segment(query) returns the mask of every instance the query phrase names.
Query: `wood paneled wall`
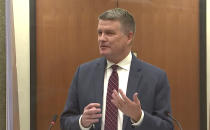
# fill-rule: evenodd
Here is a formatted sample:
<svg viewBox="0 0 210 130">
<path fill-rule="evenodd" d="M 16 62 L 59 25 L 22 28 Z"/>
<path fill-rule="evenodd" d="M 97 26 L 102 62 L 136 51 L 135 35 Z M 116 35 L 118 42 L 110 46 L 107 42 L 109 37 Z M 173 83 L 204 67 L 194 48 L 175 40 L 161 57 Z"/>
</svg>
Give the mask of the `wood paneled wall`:
<svg viewBox="0 0 210 130">
<path fill-rule="evenodd" d="M 167 72 L 171 87 L 171 97 L 173 114 L 182 124 L 184 130 L 199 130 L 200 126 L 199 79 L 199 29 L 198 0 L 178 0 L 174 1 L 148 0 L 119 0 L 119 7 L 127 9 L 134 15 L 136 22 L 137 30 L 134 42 L 133 50 L 137 53 L 139 58 L 155 65 L 163 69 Z M 99 14 L 108 9 L 116 7 L 116 1 L 112 0 L 64 0 L 60 1 L 56 0 L 36 0 L 36 30 L 37 66 L 37 103 L 36 107 L 37 113 L 37 120 L 36 122 L 37 130 L 43 130 L 48 128 L 49 122 L 52 117 L 55 113 L 61 114 L 67 97 L 68 89 L 75 71 L 78 65 L 93 59 L 99 57 L 97 39 L 97 18 Z M 55 129 L 59 129 L 59 123 L 57 123 Z"/>
<path fill-rule="evenodd" d="M 165 1 L 159 1 L 145 1 L 139 2 L 123 1 L 119 3 L 120 7 L 130 10 L 133 14 L 136 19 L 137 25 L 137 30 L 136 37 L 134 43 L 134 49 L 138 53 L 140 58 L 159 67 L 164 69 L 167 72 L 170 83 L 171 88 L 171 92 L 172 110 L 174 116 L 182 123 L 183 129 L 190 130 L 200 130 L 200 102 L 199 61 L 199 15 L 198 0 L 187 0 Z"/>
</svg>

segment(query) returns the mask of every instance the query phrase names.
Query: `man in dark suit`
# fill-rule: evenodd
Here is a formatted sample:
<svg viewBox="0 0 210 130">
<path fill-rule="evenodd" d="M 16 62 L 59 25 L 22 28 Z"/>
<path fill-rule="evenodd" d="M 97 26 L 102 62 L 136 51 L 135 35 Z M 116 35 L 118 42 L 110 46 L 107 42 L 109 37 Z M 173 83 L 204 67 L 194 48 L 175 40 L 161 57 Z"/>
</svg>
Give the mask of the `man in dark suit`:
<svg viewBox="0 0 210 130">
<path fill-rule="evenodd" d="M 142 61 L 136 58 L 131 52 L 132 42 L 135 32 L 135 22 L 132 15 L 126 10 L 119 8 L 114 8 L 103 13 L 99 16 L 98 29 L 97 27 L 98 35 L 99 50 L 102 57 L 79 66 L 72 82 L 65 107 L 60 120 L 62 130 L 78 130 L 82 129 L 87 130 L 91 129 L 96 130 L 173 130 L 173 124 L 169 117 L 164 112 L 171 112 L 170 97 L 170 89 L 165 72 L 158 68 Z M 116 111 L 107 117 L 108 109 L 116 109 Z M 111 95 L 110 93 L 109 87 L 113 85 L 118 87 L 111 90 Z M 114 81 L 110 80 L 113 75 L 115 75 Z M 111 116 L 116 115 L 116 118 Z M 111 108 L 108 107 L 109 104 Z"/>
</svg>

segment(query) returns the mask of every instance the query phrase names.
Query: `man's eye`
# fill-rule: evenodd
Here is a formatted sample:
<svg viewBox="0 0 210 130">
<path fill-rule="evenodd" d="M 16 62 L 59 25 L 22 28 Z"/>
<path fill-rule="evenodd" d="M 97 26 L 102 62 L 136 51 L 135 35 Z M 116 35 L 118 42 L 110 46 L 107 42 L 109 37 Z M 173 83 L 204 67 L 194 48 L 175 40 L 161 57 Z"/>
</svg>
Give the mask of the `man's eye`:
<svg viewBox="0 0 210 130">
<path fill-rule="evenodd" d="M 99 30 L 98 35 L 102 35 L 102 31 L 101 33 Z"/>
<path fill-rule="evenodd" d="M 113 32 L 106 32 L 107 35 L 113 35 L 115 33 Z"/>
</svg>

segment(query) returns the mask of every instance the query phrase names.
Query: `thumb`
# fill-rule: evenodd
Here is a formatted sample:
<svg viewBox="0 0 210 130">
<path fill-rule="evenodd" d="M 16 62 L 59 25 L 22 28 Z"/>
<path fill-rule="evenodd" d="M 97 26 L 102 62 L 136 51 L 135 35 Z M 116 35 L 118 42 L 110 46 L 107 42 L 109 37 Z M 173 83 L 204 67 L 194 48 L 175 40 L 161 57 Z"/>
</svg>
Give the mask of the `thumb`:
<svg viewBox="0 0 210 130">
<path fill-rule="evenodd" d="M 137 95 L 138 95 L 137 91 L 136 94 L 135 92 L 133 96 L 133 100 L 136 104 L 140 105 L 140 100 L 139 100 Z"/>
</svg>

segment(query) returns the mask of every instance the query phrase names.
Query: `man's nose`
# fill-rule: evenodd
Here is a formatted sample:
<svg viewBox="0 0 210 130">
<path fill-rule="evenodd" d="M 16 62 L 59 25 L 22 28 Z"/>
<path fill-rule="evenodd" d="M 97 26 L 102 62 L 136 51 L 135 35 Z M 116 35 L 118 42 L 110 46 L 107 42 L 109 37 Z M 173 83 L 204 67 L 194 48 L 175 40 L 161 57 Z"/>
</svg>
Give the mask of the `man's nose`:
<svg viewBox="0 0 210 130">
<path fill-rule="evenodd" d="M 106 39 L 107 39 L 105 34 L 103 32 L 102 34 L 98 36 L 98 40 L 101 41 L 106 41 Z"/>
</svg>

